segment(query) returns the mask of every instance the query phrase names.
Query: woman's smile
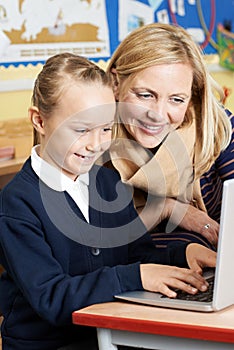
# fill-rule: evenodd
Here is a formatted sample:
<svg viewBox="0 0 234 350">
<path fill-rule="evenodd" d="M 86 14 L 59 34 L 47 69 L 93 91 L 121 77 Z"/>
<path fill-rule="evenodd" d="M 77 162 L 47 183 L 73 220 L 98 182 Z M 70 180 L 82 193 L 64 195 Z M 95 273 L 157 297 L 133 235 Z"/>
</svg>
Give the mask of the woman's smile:
<svg viewBox="0 0 234 350">
<path fill-rule="evenodd" d="M 169 124 L 163 123 L 153 124 L 149 124 L 138 119 L 137 121 L 136 119 L 137 125 L 138 123 L 142 131 L 148 134 L 153 135 L 157 135 L 161 133 L 168 125 Z"/>
</svg>

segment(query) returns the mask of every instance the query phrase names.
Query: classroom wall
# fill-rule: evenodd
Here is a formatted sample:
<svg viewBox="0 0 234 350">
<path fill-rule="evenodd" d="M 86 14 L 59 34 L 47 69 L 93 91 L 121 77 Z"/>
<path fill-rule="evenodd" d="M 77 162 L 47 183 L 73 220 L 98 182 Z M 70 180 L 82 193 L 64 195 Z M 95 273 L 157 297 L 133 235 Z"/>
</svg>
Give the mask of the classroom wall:
<svg viewBox="0 0 234 350">
<path fill-rule="evenodd" d="M 204 29 L 199 14 L 197 4 L 200 4 L 203 18 L 208 29 L 212 29 L 212 38 L 216 41 L 216 27 L 218 23 L 226 20 L 233 21 L 234 11 L 234 2 L 231 0 L 225 0 L 225 7 L 222 1 L 218 0 L 211 1 L 205 0 L 196 1 L 190 0 L 179 1 L 155 0 L 140 0 L 136 1 L 130 0 L 107 0 L 103 2 L 106 6 L 107 22 L 109 31 L 110 43 L 110 53 L 112 53 L 119 42 L 121 29 L 124 27 L 137 25 L 132 19 L 133 18 L 147 22 L 151 17 L 155 22 L 161 18 L 164 13 L 164 20 L 181 25 L 186 28 L 191 27 L 199 29 Z M 11 64 L 7 65 L 1 62 L 0 56 L 0 120 L 23 118 L 27 118 L 27 111 L 30 104 L 33 84 L 36 76 L 41 69 L 43 62 L 25 62 L 21 64 Z M 217 52 L 210 42 L 207 42 L 204 51 L 211 74 L 220 85 L 230 91 L 230 95 L 226 101 L 226 106 L 234 112 L 234 71 L 228 70 L 219 66 L 219 56 Z M 108 57 L 102 58 L 97 58 L 89 57 L 105 68 Z M 173 15 L 169 3 L 179 6 Z M 182 14 L 182 10 L 178 3 L 184 4 L 184 14 Z M 216 12 L 212 14 L 212 8 L 211 3 L 215 5 Z M 47 0 L 42 0 L 39 8 L 43 8 L 43 1 L 45 4 Z M 86 1 L 90 6 L 96 1 Z M 1 30 L 1 17 L 0 19 L 0 32 Z M 4 0 L 0 0 L 0 2 L 4 4 Z M 18 0 L 8 0 L 12 2 Z"/>
<path fill-rule="evenodd" d="M 21 118 L 27 118 L 27 112 L 29 105 L 30 107 L 33 83 L 37 75 L 40 71 L 42 67 L 42 64 L 38 64 L 37 66 L 30 65 L 26 66 L 21 65 L 20 67 L 11 66 L 7 68 L 0 66 L 0 86 L 2 87 L 2 91 L 0 93 L 0 120 L 12 119 Z"/>
<path fill-rule="evenodd" d="M 28 66 L 23 65 L 17 66 L 12 65 L 6 68 L 6 67 L 0 65 L 0 120 L 6 120 L 10 119 L 23 118 L 27 117 L 27 112 L 31 102 L 32 90 L 34 82 L 43 65 L 39 62 L 36 66 L 31 64 L 27 65 Z M 101 59 L 97 63 L 101 68 L 105 69 L 107 62 Z"/>
<path fill-rule="evenodd" d="M 8 91 L 0 92 L 0 120 L 23 118 L 27 118 L 27 111 L 30 104 L 31 103 L 32 87 L 36 76 L 42 68 L 41 64 L 34 66 L 30 66 L 12 67 L 7 69 L 3 67 L 0 67 L 1 82 L 5 81 Z M 230 94 L 226 101 L 226 106 L 234 113 L 234 71 L 232 71 L 219 67 L 218 62 L 218 57 L 209 57 L 207 65 L 213 78 L 223 87 L 230 89 Z M 100 64 L 104 69 L 106 62 L 101 61 Z M 21 90 L 17 90 L 17 85 L 20 86 Z"/>
</svg>

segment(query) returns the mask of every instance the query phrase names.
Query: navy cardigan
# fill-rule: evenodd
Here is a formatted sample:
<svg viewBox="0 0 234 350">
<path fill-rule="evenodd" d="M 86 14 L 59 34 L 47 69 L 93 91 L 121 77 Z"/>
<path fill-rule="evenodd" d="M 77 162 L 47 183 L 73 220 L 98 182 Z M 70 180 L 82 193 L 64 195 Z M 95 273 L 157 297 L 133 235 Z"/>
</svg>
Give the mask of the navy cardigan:
<svg viewBox="0 0 234 350">
<path fill-rule="evenodd" d="M 81 212 L 67 193 L 52 190 L 42 183 L 34 172 L 29 157 L 22 169 L 0 193 L 0 262 L 5 269 L 0 281 L 0 309 L 4 316 L 1 332 L 5 349 L 40 350 L 51 350 L 78 340 L 85 336 L 85 328 L 72 325 L 71 315 L 73 311 L 95 303 L 114 301 L 114 295 L 124 291 L 142 289 L 139 267 L 140 262 L 153 262 L 187 267 L 185 255 L 186 243 L 168 248 L 166 253 L 156 249 L 134 209 L 128 188 L 120 182 L 119 176 L 115 171 L 101 167 L 94 166 L 90 173 L 90 183 L 89 187 L 90 201 L 89 213 L 90 217 L 90 225 L 86 222 Z M 110 239 L 108 242 L 108 232 L 110 232 Z"/>
</svg>

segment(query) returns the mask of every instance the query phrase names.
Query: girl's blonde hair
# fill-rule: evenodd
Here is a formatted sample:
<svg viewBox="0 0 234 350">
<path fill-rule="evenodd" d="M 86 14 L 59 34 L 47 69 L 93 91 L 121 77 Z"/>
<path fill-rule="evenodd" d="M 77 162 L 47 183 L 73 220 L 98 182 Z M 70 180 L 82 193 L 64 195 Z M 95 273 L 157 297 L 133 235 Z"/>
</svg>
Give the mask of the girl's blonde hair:
<svg viewBox="0 0 234 350">
<path fill-rule="evenodd" d="M 99 83 L 104 86 L 112 87 L 111 79 L 104 70 L 99 67 L 94 63 L 83 57 L 70 53 L 62 53 L 51 57 L 46 61 L 40 73 L 39 73 L 35 82 L 32 97 L 32 105 L 37 107 L 42 115 L 47 119 L 53 113 L 58 106 L 63 92 L 71 83 L 77 82 L 90 84 L 91 83 Z M 34 128 L 34 145 L 39 142 L 38 136 Z"/>
<path fill-rule="evenodd" d="M 111 58 L 107 68 L 107 73 L 112 76 L 113 86 L 124 83 L 125 89 L 129 81 L 139 72 L 146 68 L 156 65 L 180 63 L 189 64 L 193 70 L 192 96 L 182 127 L 191 123 L 195 117 L 196 123 L 196 132 L 197 136 L 195 153 L 196 159 L 195 167 L 197 176 L 199 176 L 208 170 L 221 151 L 225 149 L 229 143 L 231 138 L 231 124 L 220 101 L 223 99 L 223 91 L 208 73 L 202 52 L 199 47 L 193 40 L 186 30 L 177 26 L 157 23 L 153 23 L 139 28 L 130 33 L 119 45 Z"/>
</svg>

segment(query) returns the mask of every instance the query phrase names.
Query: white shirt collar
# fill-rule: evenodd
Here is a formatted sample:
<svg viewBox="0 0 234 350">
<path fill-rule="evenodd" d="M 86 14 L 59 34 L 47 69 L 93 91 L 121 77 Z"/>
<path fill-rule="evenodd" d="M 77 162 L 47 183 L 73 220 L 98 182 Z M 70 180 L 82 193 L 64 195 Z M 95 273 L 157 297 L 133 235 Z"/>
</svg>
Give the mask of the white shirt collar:
<svg viewBox="0 0 234 350">
<path fill-rule="evenodd" d="M 88 223 L 89 221 L 89 192 L 88 188 L 89 182 L 89 174 L 87 173 L 79 175 L 75 181 L 66 176 L 58 169 L 52 166 L 38 155 L 37 150 L 38 146 L 33 146 L 31 153 L 31 164 L 33 169 L 38 176 L 47 186 L 56 191 L 61 192 L 66 191 L 73 199 L 83 214 Z"/>
<path fill-rule="evenodd" d="M 40 179 L 49 187 L 54 190 L 59 191 L 65 191 L 69 189 L 74 186 L 74 183 L 81 182 L 87 186 L 89 185 L 89 174 L 87 173 L 79 175 L 75 181 L 74 181 L 65 175 L 58 169 L 54 167 L 40 157 L 37 152 L 39 145 L 32 147 L 31 156 L 31 164 L 33 169 Z"/>
</svg>

